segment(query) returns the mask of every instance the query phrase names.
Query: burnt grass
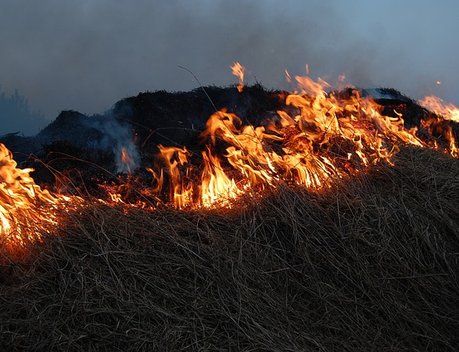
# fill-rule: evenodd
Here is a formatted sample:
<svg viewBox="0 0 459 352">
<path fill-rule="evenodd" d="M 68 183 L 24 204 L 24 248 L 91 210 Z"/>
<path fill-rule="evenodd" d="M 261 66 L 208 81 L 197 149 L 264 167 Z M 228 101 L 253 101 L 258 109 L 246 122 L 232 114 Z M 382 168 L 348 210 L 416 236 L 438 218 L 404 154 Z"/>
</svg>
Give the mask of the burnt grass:
<svg viewBox="0 0 459 352">
<path fill-rule="evenodd" d="M 397 157 L 395 166 L 377 165 L 369 173 L 340 183 L 327 192 L 309 192 L 300 188 L 282 186 L 255 199 L 244 198 L 231 210 L 182 211 L 167 209 L 150 212 L 137 209 L 114 208 L 93 204 L 82 213 L 63 216 L 61 228 L 32 249 L 28 259 L 7 262 L 8 256 L 4 252 L 0 272 L 0 350 L 9 351 L 314 351 L 457 351 L 459 347 L 459 161 L 434 151 L 404 148 Z"/>
</svg>

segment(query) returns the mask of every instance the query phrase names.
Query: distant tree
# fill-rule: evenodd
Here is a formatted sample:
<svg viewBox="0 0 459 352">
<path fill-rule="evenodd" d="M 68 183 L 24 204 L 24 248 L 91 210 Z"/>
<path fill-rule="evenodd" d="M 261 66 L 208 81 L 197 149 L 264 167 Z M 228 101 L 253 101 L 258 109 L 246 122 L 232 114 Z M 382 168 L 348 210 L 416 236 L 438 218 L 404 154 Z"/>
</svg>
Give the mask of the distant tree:
<svg viewBox="0 0 459 352">
<path fill-rule="evenodd" d="M 16 89 L 10 95 L 4 92 L 0 86 L 0 135 L 10 133 L 19 132 L 25 135 L 33 135 L 37 133 L 39 129 L 44 127 L 46 123 L 46 119 L 41 113 L 30 111 L 27 99 Z"/>
</svg>

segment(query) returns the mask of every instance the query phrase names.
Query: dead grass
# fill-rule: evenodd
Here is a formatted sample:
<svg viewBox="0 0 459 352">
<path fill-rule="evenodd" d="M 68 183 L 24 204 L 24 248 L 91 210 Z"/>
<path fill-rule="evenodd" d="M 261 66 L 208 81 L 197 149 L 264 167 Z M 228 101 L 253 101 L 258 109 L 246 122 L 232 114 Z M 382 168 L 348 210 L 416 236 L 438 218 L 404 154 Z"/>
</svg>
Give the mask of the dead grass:
<svg viewBox="0 0 459 352">
<path fill-rule="evenodd" d="M 287 187 L 254 201 L 245 199 L 234 211 L 203 211 L 185 212 L 166 210 L 149 213 L 138 210 L 124 211 L 96 205 L 64 221 L 67 225 L 36 249 L 29 262 L 4 264 L 0 269 L 0 349 L 7 351 L 169 351 L 183 350 L 222 351 L 455 351 L 459 346 L 459 162 L 436 152 L 408 149 L 399 154 L 395 168 L 380 166 L 371 173 L 321 195 Z"/>
</svg>

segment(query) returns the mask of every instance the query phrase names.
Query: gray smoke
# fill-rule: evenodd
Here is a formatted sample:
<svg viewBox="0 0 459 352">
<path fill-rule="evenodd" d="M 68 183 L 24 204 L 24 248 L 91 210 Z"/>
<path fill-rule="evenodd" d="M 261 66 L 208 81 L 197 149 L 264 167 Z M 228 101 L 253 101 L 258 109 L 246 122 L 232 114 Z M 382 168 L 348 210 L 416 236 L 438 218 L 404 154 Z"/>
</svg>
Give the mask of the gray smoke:
<svg viewBox="0 0 459 352">
<path fill-rule="evenodd" d="M 140 159 L 140 155 L 134 142 L 131 129 L 126 125 L 124 125 L 117 121 L 110 113 L 106 113 L 105 115 L 99 118 L 86 119 L 84 122 L 88 127 L 96 129 L 102 133 L 102 138 L 89 144 L 87 148 L 106 151 L 114 153 L 117 171 L 119 173 L 129 173 L 134 170 L 139 166 Z M 123 161 L 123 152 L 127 154 L 127 159 Z"/>
<path fill-rule="evenodd" d="M 459 10 L 459 2 L 454 0 L 379 1 L 357 0 L 351 1 L 287 0 L 283 1 L 265 0 L 192 0 L 136 1 L 90 0 L 69 1 L 47 0 L 36 1 L 16 0 L 2 0 L 0 12 L 0 40 L 2 51 L 0 58 L 0 85 L 11 90 L 16 88 L 27 97 L 33 110 L 40 110 L 52 120 L 61 110 L 77 110 L 89 115 L 105 110 L 121 98 L 149 90 L 188 90 L 197 87 L 195 80 L 177 65 L 188 67 L 204 84 L 224 85 L 236 82 L 228 66 L 237 59 L 248 68 L 247 82 L 259 81 L 268 87 L 284 88 L 284 68 L 293 74 L 304 73 L 304 64 L 309 63 L 312 75 L 332 80 L 343 72 L 353 84 L 365 87 L 379 86 L 394 87 L 415 98 L 434 93 L 453 103 L 459 103 L 459 74 L 458 47 L 455 40 L 459 25 L 455 17 Z M 441 86 L 434 85 L 437 80 L 444 82 Z"/>
</svg>

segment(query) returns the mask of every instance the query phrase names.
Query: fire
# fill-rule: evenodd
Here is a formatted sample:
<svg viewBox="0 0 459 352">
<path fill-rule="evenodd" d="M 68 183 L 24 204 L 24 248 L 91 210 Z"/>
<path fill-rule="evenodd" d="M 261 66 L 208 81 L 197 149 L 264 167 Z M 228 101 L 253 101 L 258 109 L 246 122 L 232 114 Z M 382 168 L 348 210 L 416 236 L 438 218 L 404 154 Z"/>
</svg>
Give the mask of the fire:
<svg viewBox="0 0 459 352">
<path fill-rule="evenodd" d="M 459 157 L 458 148 L 450 122 L 459 122 L 459 109 L 435 97 L 427 97 L 420 103 L 438 115 L 421 121 L 422 134 L 418 134 L 417 128 L 405 129 L 403 115 L 395 111 L 393 116 L 384 116 L 382 107 L 369 97 L 362 97 L 359 90 L 348 89 L 347 94 L 331 91 L 328 83 L 321 79 L 314 80 L 307 76 L 295 76 L 299 91 L 280 95 L 285 101 L 285 106 L 272 117 L 257 126 L 245 124 L 238 115 L 221 109 L 210 116 L 200 136 L 202 147 L 200 153 L 186 148 L 158 145 L 158 154 L 155 162 L 147 170 L 153 179 L 151 187 L 138 184 L 131 172 L 136 164 L 126 146 L 120 149 L 119 160 L 130 173 L 120 186 L 101 185 L 107 192 L 107 198 L 97 200 L 108 205 L 139 207 L 152 210 L 161 202 L 170 204 L 179 209 L 219 207 L 232 207 L 235 200 L 243 194 L 253 195 L 264 189 L 277 187 L 281 183 L 300 185 L 316 192 L 329 188 L 336 182 L 366 171 L 378 163 L 392 164 L 394 156 L 402 146 L 409 145 L 424 148 L 442 149 L 455 157 Z M 41 189 L 30 176 L 31 169 L 20 169 L 5 146 L 0 143 L 0 235 L 5 246 L 15 244 L 23 247 L 27 243 L 39 239 L 59 223 L 59 209 L 73 210 L 77 204 L 83 204 L 81 198 L 71 197 Z M 232 65 L 233 74 L 239 77 L 238 91 L 243 89 L 244 68 L 237 62 Z M 132 201 L 127 200 L 134 190 L 143 198 Z M 447 143 L 439 144 L 438 134 Z M 287 71 L 288 80 L 293 81 Z M 421 138 L 426 133 L 430 136 Z"/>
<path fill-rule="evenodd" d="M 315 82 L 307 77 L 297 77 L 297 81 L 305 88 L 302 94 L 292 94 L 287 97 L 286 102 L 287 107 L 293 107 L 294 114 L 284 111 L 277 111 L 278 119 L 270 122 L 267 126 L 244 126 L 236 115 L 223 111 L 217 112 L 210 117 L 203 135 L 209 138 L 211 143 L 215 144 L 217 138 L 229 144 L 226 150 L 225 160 L 245 178 L 250 187 L 261 186 L 272 186 L 280 180 L 299 184 L 316 190 L 330 185 L 334 178 L 340 178 L 365 167 L 381 161 L 389 162 L 401 144 L 409 144 L 421 147 L 426 145 L 415 134 L 415 130 L 404 130 L 402 117 L 393 118 L 381 115 L 379 106 L 373 100 L 360 98 L 357 93 L 348 100 L 341 100 L 334 95 L 325 93 L 323 88 L 328 85 L 322 81 Z"/>
<path fill-rule="evenodd" d="M 170 199 L 172 199 L 176 207 L 180 209 L 190 206 L 193 202 L 192 196 L 193 194 L 193 185 L 190 181 L 190 176 L 192 171 L 192 167 L 188 165 L 188 158 L 190 154 L 184 146 L 184 148 L 166 147 L 159 145 L 160 153 L 165 163 L 165 168 L 169 176 L 169 187 Z M 162 180 L 158 180 L 159 185 L 158 189 L 161 190 L 163 185 L 161 184 Z"/>
<path fill-rule="evenodd" d="M 132 141 L 130 141 L 125 145 L 123 145 L 116 148 L 117 150 L 116 156 L 117 170 L 118 173 L 126 173 L 130 174 L 136 169 L 138 162 L 138 153 Z"/>
<path fill-rule="evenodd" d="M 242 93 L 244 86 L 244 82 L 245 68 L 238 62 L 234 62 L 232 66 L 230 67 L 232 70 L 232 74 L 239 78 L 239 82 L 237 88 L 240 94 L 241 93 Z"/>
<path fill-rule="evenodd" d="M 229 206 L 229 201 L 241 194 L 241 190 L 238 189 L 234 180 L 228 177 L 221 166 L 219 158 L 213 155 L 210 148 L 201 153 L 203 167 L 200 178 L 201 184 L 195 183 L 197 172 L 189 162 L 191 154 L 186 148 L 166 147 L 159 145 L 160 155 L 164 163 L 164 170 L 167 175 L 168 183 L 164 185 L 164 172 L 156 173 L 150 169 L 150 171 L 158 184 L 155 188 L 155 193 L 160 195 L 166 187 L 169 191 L 169 197 L 175 206 L 180 209 L 198 206 L 208 207 L 219 204 L 221 206 Z"/>
<path fill-rule="evenodd" d="M 132 159 L 125 146 L 121 148 L 120 158 L 122 163 L 128 171 L 129 172 L 131 172 L 131 168 L 133 164 L 134 164 Z"/>
<path fill-rule="evenodd" d="M 185 147 L 158 146 L 160 164 L 148 169 L 155 180 L 155 186 L 149 190 L 157 199 L 164 199 L 178 209 L 205 207 L 231 207 L 234 199 L 245 193 L 254 194 L 263 189 L 276 187 L 281 182 L 300 185 L 316 191 L 328 188 L 336 181 L 365 171 L 374 165 L 382 162 L 393 164 L 393 157 L 404 144 L 424 148 L 440 148 L 435 138 L 428 140 L 421 139 L 417 134 L 417 128 L 405 129 L 402 114 L 395 112 L 395 116 L 385 116 L 382 112 L 382 107 L 369 97 L 364 98 L 355 89 L 345 96 L 339 93 L 326 91 L 332 87 L 322 79 L 314 80 L 307 76 L 295 76 L 299 91 L 285 96 L 285 108 L 278 111 L 275 117 L 258 126 L 245 125 L 236 114 L 224 110 L 218 111 L 210 116 L 200 136 L 204 145 L 202 153 L 194 153 Z M 447 144 L 443 146 L 445 151 L 457 158 L 458 150 L 451 127 L 441 124 L 442 120 L 422 120 L 422 127 L 432 136 L 440 132 Z M 113 201 L 120 202 L 120 198 L 115 194 Z M 225 153 L 218 153 L 223 144 Z M 233 67 L 243 67 L 236 63 Z"/>
<path fill-rule="evenodd" d="M 70 197 L 62 195 L 56 196 L 38 186 L 30 175 L 33 170 L 29 168 L 23 169 L 18 168 L 15 160 L 13 159 L 12 154 L 4 145 L 0 143 L 0 242 L 2 246 L 11 250 L 19 250 L 27 245 L 27 243 L 33 242 L 42 238 L 43 233 L 48 232 L 58 224 L 58 211 L 63 205 L 67 206 L 77 202 L 77 197 Z"/>
<path fill-rule="evenodd" d="M 231 200 L 236 198 L 241 194 L 241 190 L 237 186 L 234 179 L 231 179 L 227 176 L 222 167 L 218 157 L 212 155 L 211 150 L 207 148 L 207 152 L 202 152 L 202 154 L 204 165 L 201 180 L 201 204 L 205 207 L 210 207 L 216 204 L 223 206 L 231 206 Z"/>
<path fill-rule="evenodd" d="M 427 96 L 420 101 L 420 105 L 434 113 L 443 116 L 446 120 L 450 120 L 459 123 L 459 108 L 453 104 L 444 102 L 441 98 L 434 96 Z"/>
</svg>

